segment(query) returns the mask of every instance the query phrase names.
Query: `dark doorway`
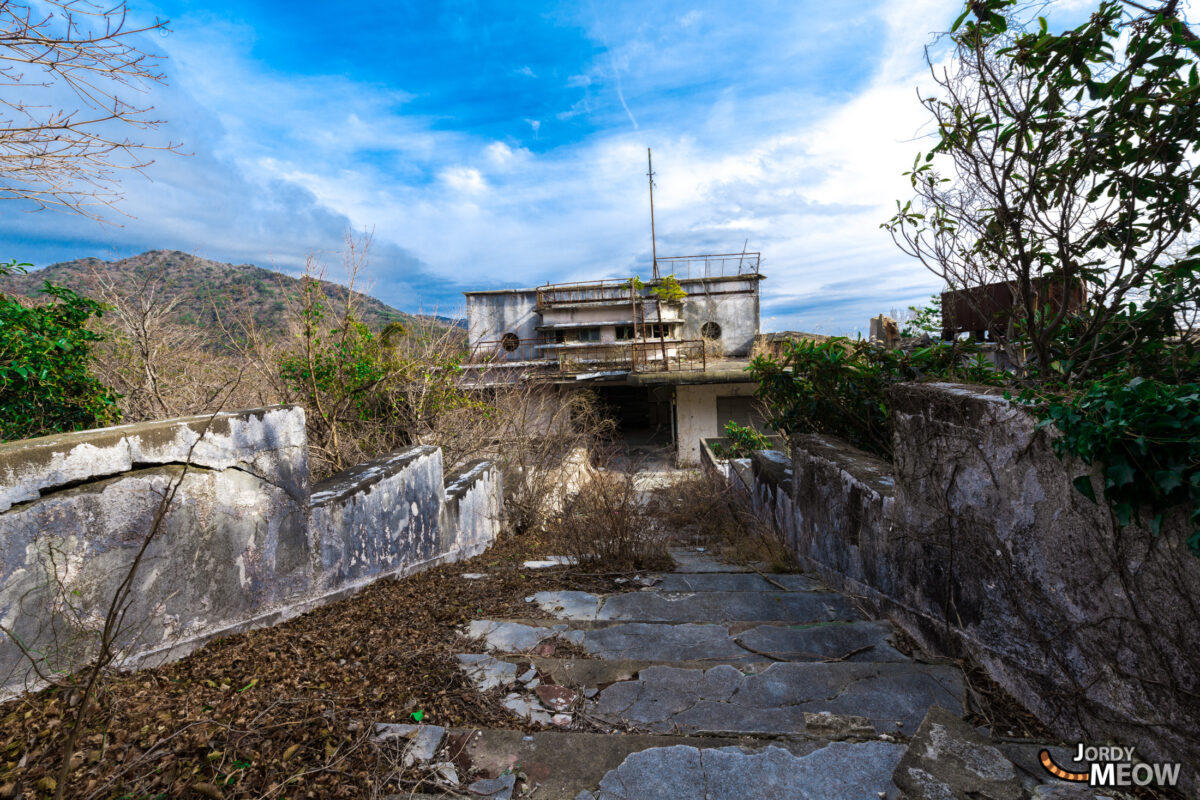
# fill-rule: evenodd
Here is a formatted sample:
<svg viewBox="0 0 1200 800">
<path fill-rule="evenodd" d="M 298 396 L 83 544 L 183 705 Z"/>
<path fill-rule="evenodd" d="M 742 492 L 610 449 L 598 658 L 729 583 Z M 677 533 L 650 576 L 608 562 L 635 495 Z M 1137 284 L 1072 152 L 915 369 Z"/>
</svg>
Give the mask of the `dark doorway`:
<svg viewBox="0 0 1200 800">
<path fill-rule="evenodd" d="M 626 450 L 650 452 L 673 446 L 671 387 L 598 386 L 594 388 L 604 415 L 617 423 L 617 440 Z"/>
</svg>

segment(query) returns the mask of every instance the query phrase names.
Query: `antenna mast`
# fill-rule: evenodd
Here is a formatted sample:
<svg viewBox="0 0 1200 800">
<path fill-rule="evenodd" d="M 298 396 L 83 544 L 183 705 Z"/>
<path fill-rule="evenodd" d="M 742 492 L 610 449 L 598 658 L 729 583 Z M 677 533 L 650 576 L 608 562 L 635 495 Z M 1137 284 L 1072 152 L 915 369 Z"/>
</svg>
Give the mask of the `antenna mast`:
<svg viewBox="0 0 1200 800">
<path fill-rule="evenodd" d="M 656 242 L 654 212 L 653 199 L 653 178 L 654 174 L 652 169 L 651 148 L 647 147 L 650 208 L 652 240 L 653 278 L 656 282 L 659 278 L 656 250 Z"/>
</svg>

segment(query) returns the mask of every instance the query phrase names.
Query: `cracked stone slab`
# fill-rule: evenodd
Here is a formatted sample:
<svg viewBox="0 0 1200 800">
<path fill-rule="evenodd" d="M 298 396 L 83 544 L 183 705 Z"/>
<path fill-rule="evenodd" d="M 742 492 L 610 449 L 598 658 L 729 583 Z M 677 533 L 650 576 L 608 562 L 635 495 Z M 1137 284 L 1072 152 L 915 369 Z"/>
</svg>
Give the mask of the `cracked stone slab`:
<svg viewBox="0 0 1200 800">
<path fill-rule="evenodd" d="M 374 728 L 372 740 L 378 742 L 398 741 L 406 742 L 403 760 L 406 767 L 418 762 L 427 763 L 433 759 L 446 732 L 445 728 L 440 726 L 387 723 L 377 723 Z"/>
<path fill-rule="evenodd" d="M 531 784 L 541 785 L 532 797 L 554 800 L 576 797 L 583 790 L 594 789 L 608 772 L 616 770 L 631 753 L 683 743 L 702 748 L 739 747 L 747 752 L 764 747 L 765 743 L 758 739 L 730 737 L 706 737 L 692 739 L 676 736 L 634 734 L 616 735 L 576 731 L 555 730 L 526 734 L 522 731 L 491 729 L 452 729 L 449 734 L 449 748 L 477 769 L 480 777 L 498 777 L 507 772 L 524 771 Z M 807 739 L 777 740 L 773 744 L 795 755 L 803 755 L 819 748 L 822 744 Z"/>
<path fill-rule="evenodd" d="M 760 625 L 733 636 L 726 625 L 694 624 L 630 623 L 585 631 L 582 643 L 589 653 L 605 659 L 626 659 L 650 661 L 708 661 L 714 664 L 765 661 L 764 652 L 785 661 L 810 661 L 849 656 L 848 661 L 906 661 L 905 657 L 886 642 L 891 629 L 887 622 L 857 622 L 802 626 L 782 626 Z M 735 638 L 758 653 L 737 644 Z"/>
<path fill-rule="evenodd" d="M 580 631 L 569 631 L 567 625 L 561 624 L 550 626 L 533 626 L 510 622 L 487 620 L 471 620 L 466 628 L 465 635 L 469 638 L 482 640 L 489 649 L 508 653 L 529 651 L 545 640 L 557 637 L 575 643 L 582 643 L 584 633 Z"/>
<path fill-rule="evenodd" d="M 912 800 L 941 800 L 945 798 L 968 797 L 984 800 L 1023 800 L 1025 795 L 1014 764 L 999 750 L 957 715 L 939 706 L 929 710 L 896 768 L 893 777 L 894 783 Z"/>
<path fill-rule="evenodd" d="M 737 638 L 747 646 L 790 661 L 819 660 L 819 657 L 840 658 L 854 662 L 908 662 L 908 658 L 893 647 L 888 640 L 894 631 L 891 624 L 885 621 L 861 621 L 852 623 L 821 624 L 804 626 L 780 626 L 762 625 L 739 634 Z"/>
<path fill-rule="evenodd" d="M 516 682 L 517 665 L 497 659 L 489 655 L 483 654 L 459 654 L 457 658 L 462 669 L 475 684 L 478 690 L 482 692 L 488 691 L 494 688 L 509 686 Z"/>
<path fill-rule="evenodd" d="M 698 551 L 694 548 L 670 548 L 669 552 L 676 565 L 675 573 L 742 573 L 751 572 L 750 568 L 722 563 L 711 554 L 706 551 Z"/>
<path fill-rule="evenodd" d="M 751 797 L 779 800 L 825 800 L 829 798 L 873 798 L 891 789 L 890 774 L 904 749 L 900 745 L 878 742 L 854 744 L 835 742 L 806 755 L 797 756 L 774 745 L 752 753 L 735 747 L 703 749 L 685 745 L 649 749 L 632 754 L 616 769 L 605 775 L 593 797 L 597 800 L 739 800 Z"/>
<path fill-rule="evenodd" d="M 653 589 L 665 592 L 774 592 L 782 590 L 760 575 L 753 573 L 669 573 L 662 575 L 658 582 L 653 584 Z M 808 576 L 796 574 L 774 574 L 769 578 L 785 587 L 787 591 L 818 591 L 824 588 L 820 582 Z"/>
<path fill-rule="evenodd" d="M 867 717 L 881 734 L 895 732 L 899 723 L 903 730 L 915 730 L 933 705 L 958 706 L 963 691 L 961 673 L 950 667 L 896 663 L 775 663 L 759 674 L 746 675 L 729 665 L 715 667 L 698 678 L 695 670 L 655 666 L 640 672 L 638 679 L 610 685 L 596 698 L 595 715 L 610 722 L 629 724 L 655 732 L 800 733 L 806 731 L 804 712 L 822 712 Z"/>
<path fill-rule="evenodd" d="M 790 593 L 776 591 L 772 592 L 683 592 L 679 593 L 639 592 L 620 594 L 606 598 L 597 613 L 596 619 L 654 622 L 723 622 L 744 620 L 805 622 L 862 619 L 847 597 L 832 593 Z"/>
<path fill-rule="evenodd" d="M 562 619 L 585 620 L 595 620 L 602 601 L 598 596 L 583 591 L 542 591 L 532 595 L 533 600 L 541 609 Z"/>
<path fill-rule="evenodd" d="M 515 785 L 516 777 L 512 772 L 496 778 L 480 780 L 468 785 L 468 792 L 473 796 L 486 797 L 495 800 L 510 800 Z"/>
</svg>

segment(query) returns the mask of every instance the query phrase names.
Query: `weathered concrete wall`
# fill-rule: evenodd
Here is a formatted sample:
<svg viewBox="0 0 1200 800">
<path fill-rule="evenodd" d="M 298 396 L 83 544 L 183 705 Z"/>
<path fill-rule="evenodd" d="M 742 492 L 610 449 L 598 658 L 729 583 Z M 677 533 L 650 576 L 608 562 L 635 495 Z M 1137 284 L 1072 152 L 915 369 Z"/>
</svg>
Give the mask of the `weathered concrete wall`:
<svg viewBox="0 0 1200 800">
<path fill-rule="evenodd" d="M 701 439 L 720 436 L 717 411 L 717 396 L 733 396 L 744 397 L 753 395 L 756 387 L 753 382 L 717 384 L 682 384 L 676 387 L 677 450 L 676 457 L 680 465 L 700 465 Z"/>
<path fill-rule="evenodd" d="M 473 344 L 480 341 L 492 341 L 501 339 L 505 333 L 514 333 L 521 339 L 530 339 L 538 336 L 537 327 L 540 323 L 540 316 L 536 311 L 536 292 L 532 290 L 513 290 L 515 291 L 475 292 L 466 294 L 466 310 L 469 341 Z"/>
<path fill-rule="evenodd" d="M 1049 431 L 1039 431 L 1033 418 L 995 393 L 961 386 L 912 384 L 898 387 L 893 394 L 896 463 L 891 465 L 829 437 L 797 437 L 792 453 L 790 511 L 783 497 L 787 467 L 768 454 L 755 455 L 755 498 L 790 536 L 798 553 L 830 583 L 873 601 L 930 650 L 969 655 L 1064 738 L 1098 743 L 1111 740 L 1136 747 L 1139 760 L 1183 761 L 1191 788 L 1200 786 L 1200 588 L 1200 561 L 1186 550 L 1182 511 L 1157 538 L 1142 529 L 1116 529 L 1106 507 L 1089 502 L 1072 487 L 1073 478 L 1088 471 L 1083 463 L 1054 456 Z"/>
<path fill-rule="evenodd" d="M 502 471 L 496 463 L 483 460 L 469 462 L 460 470 L 447 477 L 441 523 L 442 538 L 441 550 L 451 560 L 469 558 L 486 550 L 498 537 L 502 523 L 503 505 Z"/>
<path fill-rule="evenodd" d="M 355 466 L 313 486 L 311 501 L 313 539 L 319 544 L 320 576 L 316 589 L 326 591 L 364 584 L 382 575 L 396 573 L 409 566 L 427 563 L 440 554 L 440 521 L 443 499 L 441 450 L 431 446 L 416 446 Z"/>
<path fill-rule="evenodd" d="M 120 663 L 131 665 L 182 656 L 212 637 L 277 622 L 344 595 L 384 575 L 401 575 L 440 561 L 479 553 L 498 536 L 502 486 L 495 465 L 479 461 L 443 486 L 441 450 L 426 446 L 411 447 L 336 475 L 309 490 L 304 412 L 291 406 L 96 430 L 0 445 L 0 624 L 9 633 L 0 637 L 0 684 L 7 693 L 40 682 L 37 672 L 75 668 L 88 658 L 115 592 L 145 544 L 117 645 Z"/>
<path fill-rule="evenodd" d="M 701 329 L 706 322 L 716 322 L 721 328 L 720 340 L 725 356 L 747 356 L 759 332 L 760 312 L 758 283 L 759 277 L 748 277 L 699 279 L 680 280 L 681 286 L 687 294 L 683 309 L 684 338 L 691 339 L 701 338 Z"/>
</svg>

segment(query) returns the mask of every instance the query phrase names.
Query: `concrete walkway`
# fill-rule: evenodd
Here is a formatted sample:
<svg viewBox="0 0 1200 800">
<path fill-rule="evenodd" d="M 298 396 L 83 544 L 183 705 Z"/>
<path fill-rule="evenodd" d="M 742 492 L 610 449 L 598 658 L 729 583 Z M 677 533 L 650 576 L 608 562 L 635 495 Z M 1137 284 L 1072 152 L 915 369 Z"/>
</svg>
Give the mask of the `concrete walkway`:
<svg viewBox="0 0 1200 800">
<path fill-rule="evenodd" d="M 495 692 L 514 715 L 544 725 L 548 730 L 534 736 L 506 730 L 444 730 L 431 748 L 428 731 L 399 725 L 395 735 L 426 740 L 426 757 L 446 791 L 472 797 L 607 800 L 861 799 L 938 797 L 1091 797 L 1086 794 L 1062 794 L 1036 777 L 1033 753 L 1001 753 L 960 720 L 964 681 L 957 667 L 916 663 L 892 647 L 889 623 L 865 618 L 847 597 L 826 590 L 810 576 L 762 575 L 716 561 L 701 547 L 674 550 L 675 571 L 623 583 L 613 595 L 599 596 L 581 592 L 542 592 L 525 599 L 557 619 L 474 620 L 463 633 L 472 647 L 458 660 L 482 691 Z"/>
</svg>

